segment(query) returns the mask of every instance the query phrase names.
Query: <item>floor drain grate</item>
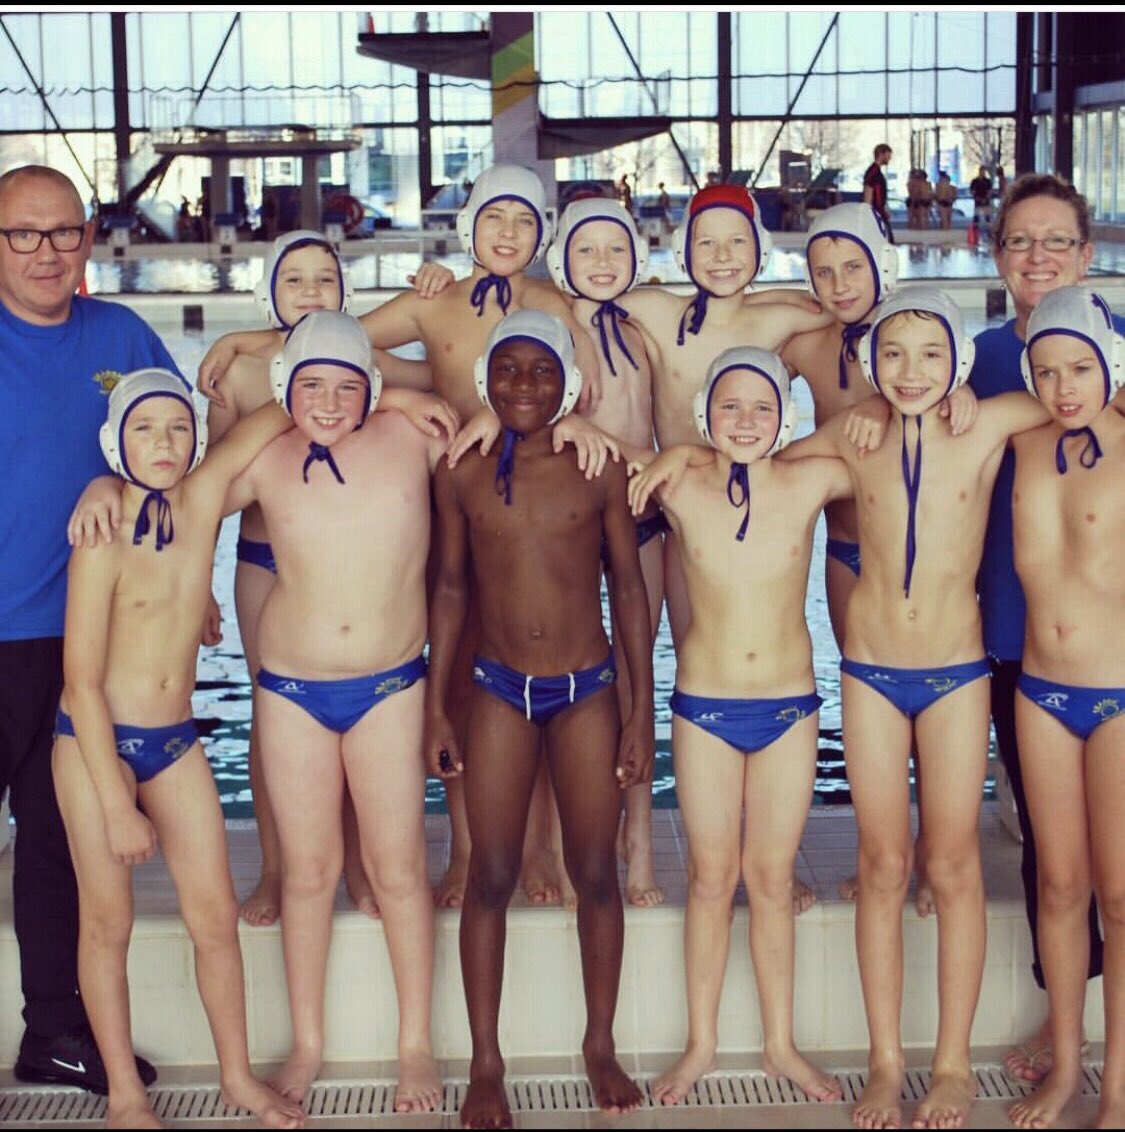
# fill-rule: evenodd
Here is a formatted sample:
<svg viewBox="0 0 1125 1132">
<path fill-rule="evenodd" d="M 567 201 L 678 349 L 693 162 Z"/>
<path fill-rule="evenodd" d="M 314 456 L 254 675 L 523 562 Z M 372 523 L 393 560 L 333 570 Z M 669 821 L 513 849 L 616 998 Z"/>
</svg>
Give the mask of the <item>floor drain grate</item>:
<svg viewBox="0 0 1125 1132">
<path fill-rule="evenodd" d="M 43 1088 L 0 1090 L 0 1127 L 18 1127 L 105 1122 L 105 1099 L 75 1090 Z M 697 1082 L 685 1099 L 685 1107 L 750 1107 L 817 1104 L 801 1090 L 786 1079 L 772 1079 L 761 1073 L 709 1075 Z M 513 1113 L 560 1113 L 596 1110 L 589 1083 L 583 1078 L 565 1077 L 509 1078 L 506 1091 Z M 341 1084 L 325 1083 L 312 1088 L 306 1108 L 311 1117 L 342 1119 L 393 1115 L 394 1083 Z M 163 1121 L 214 1123 L 224 1120 L 250 1119 L 248 1111 L 226 1107 L 216 1086 L 151 1089 L 154 1110 Z M 979 1099 L 1015 1100 L 1032 1092 L 1032 1086 L 1013 1083 L 999 1065 L 976 1066 Z M 931 1076 L 929 1070 L 908 1070 L 901 1099 L 909 1103 L 922 1099 L 928 1090 Z M 843 1092 L 843 1103 L 855 1103 L 864 1088 L 865 1073 L 842 1069 L 835 1074 Z M 450 1081 L 444 1086 L 442 1113 L 457 1114 L 465 1097 L 467 1081 Z M 1100 1094 L 1101 1065 L 1085 1066 L 1081 1096 L 1094 1098 Z M 653 1079 L 640 1079 L 644 1108 L 660 1108 L 652 1092 Z"/>
</svg>

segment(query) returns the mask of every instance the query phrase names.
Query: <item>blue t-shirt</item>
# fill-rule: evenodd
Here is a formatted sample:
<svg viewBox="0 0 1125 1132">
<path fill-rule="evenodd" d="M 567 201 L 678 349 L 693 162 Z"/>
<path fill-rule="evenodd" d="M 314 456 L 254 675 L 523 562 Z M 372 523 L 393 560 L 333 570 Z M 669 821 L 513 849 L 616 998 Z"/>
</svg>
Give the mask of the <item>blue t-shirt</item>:
<svg viewBox="0 0 1125 1132">
<path fill-rule="evenodd" d="M 0 304 L 0 640 L 19 640 L 63 635 L 68 554 L 66 524 L 75 503 L 91 479 L 109 472 L 99 445 L 98 432 L 106 417 L 110 377 L 153 365 L 180 372 L 158 336 L 139 316 L 120 304 L 76 296 L 67 322 L 43 327 L 19 319 Z"/>
<path fill-rule="evenodd" d="M 1009 448 L 1004 455 L 994 488 L 978 581 L 985 652 L 1000 660 L 1021 660 L 1023 654 L 1026 614 L 1025 598 L 1014 565 L 1012 503 L 1015 468 L 1015 453 Z M 1019 366 L 1024 343 L 1015 333 L 1015 318 L 1000 327 L 988 329 L 975 336 L 976 356 L 969 383 L 977 397 L 982 400 L 1007 392 L 1027 390 Z M 1113 316 L 1117 332 L 1125 332 L 1125 319 Z"/>
</svg>

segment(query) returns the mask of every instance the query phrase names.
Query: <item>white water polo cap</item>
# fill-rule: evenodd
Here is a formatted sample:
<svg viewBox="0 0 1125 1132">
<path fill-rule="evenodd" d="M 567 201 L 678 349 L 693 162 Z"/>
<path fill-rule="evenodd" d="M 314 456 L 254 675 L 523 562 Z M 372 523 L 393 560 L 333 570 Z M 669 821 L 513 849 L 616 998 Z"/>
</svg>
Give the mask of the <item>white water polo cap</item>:
<svg viewBox="0 0 1125 1132">
<path fill-rule="evenodd" d="M 951 376 L 943 398 L 965 383 L 970 375 L 975 357 L 975 342 L 965 334 L 963 318 L 959 308 L 945 293 L 932 287 L 911 286 L 894 293 L 873 310 L 870 317 L 870 329 L 859 342 L 857 350 L 863 375 L 878 391 L 882 392 L 877 370 L 878 338 L 882 324 L 894 316 L 906 313 L 917 313 L 931 316 L 940 322 L 948 335 L 951 352 Z"/>
<path fill-rule="evenodd" d="M 270 367 L 271 390 L 277 403 L 291 415 L 292 383 L 301 369 L 313 365 L 329 365 L 342 367 L 364 377 L 369 385 L 365 408 L 357 428 L 375 411 L 382 388 L 382 376 L 373 359 L 371 345 L 363 328 L 356 318 L 343 312 L 329 311 L 314 311 L 304 316 L 289 333 L 282 349 L 273 357 Z"/>
<path fill-rule="evenodd" d="M 340 294 L 340 311 L 347 311 L 353 296 L 353 288 L 336 249 L 322 234 L 312 230 L 298 230 L 278 236 L 265 258 L 263 273 L 254 288 L 255 301 L 261 308 L 266 318 L 272 326 L 286 330 L 292 327 L 282 317 L 277 306 L 277 287 L 279 274 L 287 254 L 305 246 L 320 246 L 332 256 L 338 275 Z"/>
<path fill-rule="evenodd" d="M 193 398 L 191 387 L 184 379 L 168 370 L 159 368 L 145 368 L 125 374 L 116 383 L 109 395 L 106 420 L 100 428 L 99 439 L 102 451 L 112 471 L 138 486 L 147 487 L 129 468 L 124 445 L 124 431 L 129 415 L 142 403 L 154 397 L 170 397 L 184 404 L 190 412 L 193 428 L 193 453 L 186 472 L 194 470 L 203 460 L 207 448 L 208 432 L 206 417 Z"/>
<path fill-rule="evenodd" d="M 888 240 L 886 223 L 870 204 L 858 203 L 837 204 L 821 213 L 809 227 L 805 248 L 810 290 L 814 297 L 818 298 L 809 255 L 813 243 L 820 238 L 849 239 L 859 245 L 869 262 L 875 283 L 875 305 L 892 294 L 897 282 L 899 266 L 897 248 Z"/>
<path fill-rule="evenodd" d="M 568 329 L 558 318 L 540 310 L 523 309 L 506 316 L 495 326 L 488 338 L 483 355 L 474 364 L 474 378 L 478 394 L 483 404 L 493 409 L 488 392 L 488 374 L 492 355 L 504 343 L 515 340 L 532 341 L 544 347 L 558 362 L 563 378 L 563 392 L 559 408 L 547 423 L 554 424 L 574 409 L 582 389 L 582 376 L 576 361 L 573 341 Z"/>
<path fill-rule="evenodd" d="M 99 432 L 99 441 L 106 460 L 113 472 L 146 491 L 135 522 L 132 540 L 138 546 L 151 529 L 154 533 L 155 550 L 160 551 L 175 540 L 172 507 L 162 490 L 144 482 L 129 466 L 125 445 L 125 430 L 129 417 L 140 405 L 154 398 L 170 398 L 180 403 L 188 410 L 192 425 L 192 452 L 185 475 L 195 469 L 205 457 L 208 435 L 206 417 L 193 397 L 191 388 L 184 379 L 166 369 L 146 368 L 123 375 L 110 392 L 106 419 Z"/>
<path fill-rule="evenodd" d="M 521 269 L 538 260 L 543 254 L 551 238 L 551 228 L 546 209 L 546 193 L 540 178 L 532 171 L 520 166 L 508 164 L 496 164 L 482 172 L 475 182 L 466 203 L 457 215 L 457 231 L 463 250 L 480 266 L 480 260 L 475 249 L 475 228 L 480 213 L 491 204 L 503 200 L 513 200 L 526 206 L 536 217 L 538 229 L 534 250 L 528 264 L 521 265 Z"/>
<path fill-rule="evenodd" d="M 568 259 L 572 243 L 583 225 L 596 221 L 606 221 L 619 225 L 632 251 L 633 270 L 629 281 L 623 292 L 629 290 L 639 282 L 647 269 L 649 258 L 649 248 L 638 232 L 633 218 L 618 200 L 591 197 L 577 200 L 568 205 L 560 218 L 554 240 L 546 252 L 546 263 L 553 280 L 558 288 L 573 296 L 591 298 L 580 291 L 569 270 Z"/>
<path fill-rule="evenodd" d="M 777 354 L 757 347 L 740 346 L 727 349 L 716 357 L 709 368 L 704 384 L 695 396 L 693 405 L 696 427 L 704 442 L 714 447 L 710 421 L 714 391 L 721 378 L 731 371 L 746 370 L 765 378 L 770 385 L 777 401 L 779 427 L 769 448 L 763 453 L 761 458 L 772 455 L 784 448 L 791 440 L 797 424 L 797 407 L 791 396 L 791 388 L 788 370 Z"/>
<path fill-rule="evenodd" d="M 1105 300 L 1095 292 L 1082 286 L 1068 286 L 1054 290 L 1043 296 L 1028 318 L 1026 343 L 1021 355 L 1021 368 L 1026 386 L 1033 395 L 1038 396 L 1031 365 L 1030 352 L 1036 341 L 1049 335 L 1060 334 L 1080 339 L 1091 347 L 1102 368 L 1105 381 L 1104 407 L 1125 384 L 1125 339 L 1115 328 L 1111 312 Z"/>
</svg>

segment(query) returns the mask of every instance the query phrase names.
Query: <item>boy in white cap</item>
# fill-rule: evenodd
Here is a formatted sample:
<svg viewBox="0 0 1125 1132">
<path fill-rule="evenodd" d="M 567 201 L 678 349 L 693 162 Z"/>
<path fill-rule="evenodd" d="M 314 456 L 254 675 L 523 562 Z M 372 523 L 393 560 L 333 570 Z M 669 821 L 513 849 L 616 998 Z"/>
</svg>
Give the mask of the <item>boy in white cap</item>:
<svg viewBox="0 0 1125 1132">
<path fill-rule="evenodd" d="M 1125 462 L 1125 421 L 1110 403 L 1125 383 L 1125 344 L 1102 297 L 1075 285 L 1052 291 L 1042 298 L 1029 317 L 1022 366 L 1028 388 L 1050 413 L 1051 421 L 1015 439 L 1016 468 L 1013 502 L 1015 564 L 1027 603 L 1026 638 L 1015 706 L 1020 758 L 1039 866 L 1039 943 L 1050 1007 L 1053 1066 L 1036 1092 L 1012 1106 L 1010 1116 L 1019 1127 L 1051 1127 L 1082 1082 L 1082 1021 L 1090 946 L 1086 915 L 1092 889 L 1103 912 L 1106 1043 L 1097 1128 L 1125 1126 L 1125 1035 L 1121 1032 L 1125 938 L 1113 909 L 1125 888 L 1125 783 L 1119 766 L 1125 741 L 1125 671 L 1120 644 L 1125 601 L 1121 564 L 1125 533 L 1120 491 Z"/>
<path fill-rule="evenodd" d="M 238 908 L 229 869 L 223 818 L 215 785 L 190 714 L 200 627 L 210 595 L 215 535 L 229 485 L 263 446 L 290 426 L 277 407 L 265 407 L 243 422 L 202 463 L 208 434 L 185 381 L 167 370 L 145 369 L 122 376 L 111 393 L 100 440 L 108 463 L 119 476 L 124 520 L 107 544 L 75 548 L 70 558 L 64 653 L 65 684 L 57 721 L 52 773 L 79 884 L 79 969 L 82 994 L 108 1078 L 107 1124 L 111 1127 L 160 1126 L 138 1072 L 132 1049 L 126 960 L 133 919 L 131 866 L 152 857 L 158 841 L 176 886 L 185 921 L 195 946 L 199 990 L 215 1042 L 225 1104 L 247 1108 L 272 1127 L 298 1127 L 305 1118 L 300 1106 L 252 1077 L 248 1058 L 242 961 L 237 934 Z"/>
<path fill-rule="evenodd" d="M 627 459 L 653 448 L 652 401 L 652 376 L 643 338 L 617 301 L 643 279 L 648 263 L 648 248 L 626 208 L 617 200 L 593 197 L 571 202 L 561 215 L 555 237 L 546 254 L 548 268 L 559 290 L 574 297 L 573 316 L 596 344 L 602 389 L 601 401 L 586 415 L 588 420 L 617 441 Z M 655 879 L 651 834 L 652 792 L 648 783 L 626 791 L 624 820 L 619 849 L 626 862 L 626 899 L 634 906 L 652 906 L 663 902 L 664 894 Z M 668 526 L 655 502 L 636 521 L 637 545 L 649 603 L 651 636 L 655 642 L 663 600 L 663 532 Z M 617 686 L 623 716 L 629 713 L 628 677 L 619 675 Z M 560 870 L 565 904 L 574 898 L 564 872 Z M 619 670 L 623 659 L 614 634 Z"/>
<path fill-rule="evenodd" d="M 859 341 L 860 368 L 892 408 L 888 434 L 880 448 L 862 453 L 845 436 L 848 414 L 839 415 L 789 450 L 790 456 L 840 455 L 852 476 L 864 567 L 847 607 L 842 684 L 845 757 L 859 831 L 859 880 L 856 918 L 857 948 L 870 1036 L 869 1075 L 853 1121 L 864 1128 L 899 1127 L 904 1064 L 900 1030 L 903 974 L 902 913 L 911 867 L 908 761 L 913 747 L 926 786 L 920 800 L 926 832 L 927 868 L 938 914 L 939 1024 L 931 1089 L 914 1116 L 915 1127 L 956 1127 L 962 1125 L 977 1093 L 969 1056 L 969 1038 L 984 963 L 985 917 L 977 831 L 989 736 L 989 690 L 975 585 L 993 484 L 1009 437 L 1043 423 L 1046 411 L 1025 393 L 1005 394 L 982 404 L 973 429 L 955 438 L 941 418 L 941 403 L 969 376 L 974 352 L 956 305 L 940 291 L 917 287 L 897 292 L 870 313 L 871 330 Z"/>
<path fill-rule="evenodd" d="M 382 384 L 363 328 L 348 314 L 319 310 L 297 323 L 270 368 L 274 395 L 292 416 L 296 428 L 263 451 L 232 487 L 227 505 L 239 509 L 257 500 L 271 534 L 279 573 L 259 619 L 256 712 L 262 738 L 265 771 L 282 848 L 281 923 L 294 1036 L 292 1054 L 273 1081 L 287 1097 L 302 1099 L 320 1071 L 324 1040 L 323 1009 L 333 904 L 343 856 L 341 805 L 345 780 L 355 804 L 364 866 L 378 902 L 395 978 L 399 1010 L 399 1078 L 395 1105 L 398 1112 L 430 1111 L 439 1103 L 441 1084 L 431 1053 L 430 1022 L 433 958 L 433 911 L 426 874 L 424 827 L 425 770 L 419 757 L 425 666 L 421 656 L 427 634 L 424 578 L 430 531 L 429 478 L 447 442 L 423 435 L 398 412 L 375 412 Z"/>
<path fill-rule="evenodd" d="M 679 542 L 693 619 L 677 651 L 676 688 L 671 701 L 677 793 L 689 846 L 690 876 L 684 939 L 689 1027 L 686 1052 L 654 1085 L 654 1096 L 665 1105 L 682 1103 L 699 1077 L 715 1067 L 720 999 L 729 948 L 731 906 L 740 876 L 745 882 L 750 908 L 750 945 L 761 1010 L 764 1069 L 788 1078 L 817 1101 L 840 1100 L 839 1085 L 799 1054 L 793 1042 L 794 944 L 793 869 L 812 794 L 816 770 L 819 705 L 804 607 L 814 531 L 822 507 L 853 492 L 847 469 L 839 459 L 811 459 L 785 463 L 770 458 L 787 444 L 797 420 L 787 370 L 778 355 L 752 347 L 735 347 L 717 356 L 695 401 L 695 421 L 702 439 L 717 451 L 715 459 L 667 479 L 671 469 L 682 467 L 683 448 L 664 453 L 630 482 L 630 501 L 639 514 L 655 489 Z"/>
<path fill-rule="evenodd" d="M 439 295 L 420 278 L 415 291 L 408 291 L 362 316 L 361 321 L 373 345 L 387 349 L 413 342 L 422 342 L 432 374 L 428 387 L 450 404 L 464 422 L 481 408 L 472 381 L 473 368 L 493 327 L 510 309 L 540 309 L 561 318 L 575 337 L 578 363 L 584 375 L 584 401 L 596 400 L 598 369 L 592 343 L 577 330 L 566 300 L 549 281 L 530 278 L 523 272 L 545 252 L 552 233 L 543 184 L 535 173 L 518 165 L 497 164 L 482 172 L 457 220 L 458 237 L 474 266 L 469 276 L 446 287 Z M 451 855 L 448 870 L 433 894 L 439 906 L 459 906 L 463 894 L 470 844 L 459 783 L 453 782 L 447 796 L 452 829 Z M 200 366 L 199 387 L 207 396 L 218 396 L 215 385 L 237 350 L 278 349 L 277 336 L 262 332 L 227 335 L 212 347 Z M 529 845 L 529 860 L 537 863 L 525 873 L 525 888 L 533 900 L 558 899 L 557 881 L 544 864 L 551 857 L 545 795 L 540 797 L 535 828 L 539 845 Z M 468 661 L 474 647 L 475 617 L 470 614 L 453 711 L 462 728 L 470 686 Z M 585 466 L 587 446 L 578 437 L 591 431 L 581 420 L 567 422 L 559 435 L 575 436 Z M 438 269 L 442 287 L 451 276 L 445 269 Z"/>
<path fill-rule="evenodd" d="M 269 324 L 287 333 L 303 315 L 319 309 L 347 311 L 354 297 L 349 277 L 336 250 L 321 233 L 300 229 L 277 237 L 265 258 L 263 274 L 254 291 L 255 300 Z M 258 669 L 257 623 L 263 604 L 275 581 L 276 567 L 261 507 L 253 503 L 241 514 L 234 588 L 240 635 L 251 680 Z M 258 729 L 250 722 L 248 761 L 252 796 L 262 858 L 260 878 L 253 892 L 242 902 L 241 915 L 251 925 L 268 925 L 277 920 L 280 908 L 280 847 L 273 813 L 264 784 Z M 269 379 L 269 361 L 275 349 L 271 344 L 264 353 L 237 355 L 225 380 L 226 404 L 210 404 L 207 423 L 212 437 L 217 441 L 242 417 L 272 400 Z M 361 863 L 354 808 L 345 790 L 344 813 L 345 845 L 344 875 L 349 894 L 356 907 L 367 915 L 377 915 L 377 904 Z M 428 363 L 406 360 L 382 350 L 375 350 L 375 362 L 389 384 L 426 386 L 430 375 Z M 407 404 L 397 403 L 393 406 L 406 411 Z"/>
<path fill-rule="evenodd" d="M 623 946 L 623 907 L 617 880 L 615 845 L 623 789 L 650 779 L 654 750 L 650 622 L 622 467 L 611 463 L 601 477 L 587 480 L 570 454 L 553 452 L 551 426 L 578 401 L 580 381 L 569 332 L 560 320 L 537 311 L 518 311 L 498 324 L 475 371 L 478 388 L 505 428 L 499 454 L 468 453 L 453 469 L 441 465 L 435 479 L 441 559 L 430 613 L 432 679 L 427 690 L 425 752 L 431 772 L 446 778 L 463 773 L 472 847 L 461 929 L 462 969 L 473 1041 L 469 1088 L 460 1114 L 464 1128 L 511 1127 L 498 1030 L 507 907 L 518 876 L 529 803 L 543 750 L 558 802 L 566 867 L 578 893 L 577 918 L 588 1017 L 581 1049 L 597 1105 L 610 1113 L 630 1113 L 641 1104 L 641 1093 L 616 1060 L 613 1030 Z M 449 717 L 450 684 L 471 588 L 478 594 L 482 632 L 473 666 L 472 710 L 465 742 Z M 602 624 L 600 582 L 603 543 L 610 565 L 610 590 L 632 689 L 630 715 L 622 722 L 613 688 L 617 666 Z"/>
</svg>

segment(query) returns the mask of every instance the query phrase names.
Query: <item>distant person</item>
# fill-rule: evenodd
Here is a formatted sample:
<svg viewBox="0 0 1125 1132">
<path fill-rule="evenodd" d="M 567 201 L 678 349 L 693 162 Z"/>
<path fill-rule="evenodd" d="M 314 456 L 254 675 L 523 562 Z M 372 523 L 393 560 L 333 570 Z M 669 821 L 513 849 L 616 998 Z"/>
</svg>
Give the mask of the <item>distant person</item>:
<svg viewBox="0 0 1125 1132">
<path fill-rule="evenodd" d="M 267 189 L 263 195 L 260 217 L 261 217 L 262 235 L 265 240 L 272 241 L 276 239 L 278 233 L 280 214 L 280 207 L 278 199 L 274 192 Z"/>
<path fill-rule="evenodd" d="M 1008 181 L 1003 166 L 997 166 L 996 173 L 997 180 L 996 189 L 996 195 L 998 199 L 1002 199 L 1006 191 Z"/>
<path fill-rule="evenodd" d="M 953 204 L 957 195 L 957 190 L 946 171 L 940 171 L 937 184 L 934 189 L 934 198 L 937 204 L 939 219 L 939 227 L 943 230 L 951 230 L 951 223 Z"/>
<path fill-rule="evenodd" d="M 618 199 L 620 200 L 626 211 L 632 214 L 632 189 L 628 182 L 628 174 L 622 174 L 617 190 Z"/>
<path fill-rule="evenodd" d="M 189 242 L 193 236 L 194 224 L 190 203 L 186 197 L 182 197 L 180 208 L 177 215 L 177 241 L 182 242 Z"/>
<path fill-rule="evenodd" d="M 864 173 L 863 182 L 863 201 L 872 205 L 885 223 L 887 236 L 891 243 L 895 243 L 887 206 L 887 183 L 883 170 L 889 163 L 893 152 L 890 146 L 882 142 L 873 151 L 873 162 Z"/>
<path fill-rule="evenodd" d="M 673 223 L 671 213 L 671 198 L 665 187 L 665 182 L 658 182 L 658 188 L 659 192 L 658 197 L 658 206 L 662 214 L 664 230 L 665 234 L 670 235 L 673 230 Z"/>
<path fill-rule="evenodd" d="M 970 190 L 974 203 L 974 222 L 982 229 L 989 229 L 991 224 L 992 208 L 993 183 L 987 172 L 986 167 L 982 165 L 979 169 L 978 176 L 970 182 Z"/>
</svg>

